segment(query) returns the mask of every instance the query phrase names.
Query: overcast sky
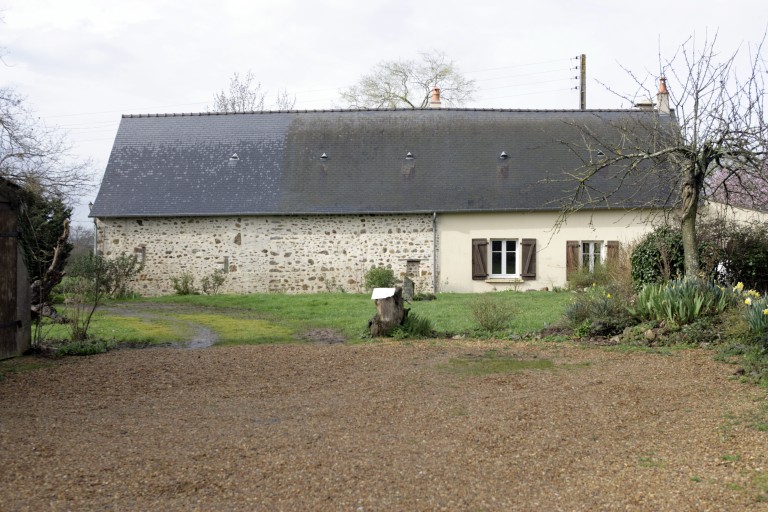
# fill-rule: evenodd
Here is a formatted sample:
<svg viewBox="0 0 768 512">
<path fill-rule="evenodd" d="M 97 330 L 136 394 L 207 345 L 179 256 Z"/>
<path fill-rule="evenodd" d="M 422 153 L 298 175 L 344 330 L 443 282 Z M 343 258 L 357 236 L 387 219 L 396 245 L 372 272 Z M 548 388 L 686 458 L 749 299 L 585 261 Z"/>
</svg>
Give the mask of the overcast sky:
<svg viewBox="0 0 768 512">
<path fill-rule="evenodd" d="M 13 86 L 45 124 L 66 130 L 76 155 L 94 160 L 97 183 L 105 168 L 122 113 L 205 112 L 215 92 L 226 88 L 233 73 L 251 70 L 267 92 L 267 104 L 274 101 L 278 90 L 285 89 L 296 98 L 295 109 L 324 109 L 341 107 L 338 91 L 350 85 L 379 61 L 416 58 L 420 51 L 440 50 L 452 58 L 466 76 L 475 80 L 479 91 L 468 107 L 566 109 L 579 107 L 577 55 L 587 54 L 587 107 L 592 108 L 624 108 L 632 105 L 606 90 L 603 84 L 630 96 L 638 90 L 622 66 L 642 77 L 658 77 L 659 55 L 670 56 L 688 37 L 718 34 L 719 48 L 725 53 L 762 39 L 768 25 L 768 4 L 763 0 L 679 0 L 640 2 L 613 0 L 485 0 L 428 2 L 409 0 L 249 0 L 0 0 L 0 47 L 5 47 L 5 65 L 0 65 L 0 84 Z M 83 196 L 74 221 L 87 222 L 87 203 L 95 197 L 95 191 Z"/>
</svg>

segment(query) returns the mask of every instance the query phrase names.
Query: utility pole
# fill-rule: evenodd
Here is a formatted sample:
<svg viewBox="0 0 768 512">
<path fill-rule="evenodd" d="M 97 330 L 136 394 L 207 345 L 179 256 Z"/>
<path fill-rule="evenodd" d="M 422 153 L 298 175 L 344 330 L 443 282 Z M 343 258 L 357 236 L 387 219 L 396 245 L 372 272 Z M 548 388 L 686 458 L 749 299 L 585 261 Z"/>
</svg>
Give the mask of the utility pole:
<svg viewBox="0 0 768 512">
<path fill-rule="evenodd" d="M 580 58 L 580 110 L 586 110 L 586 55 L 581 53 Z"/>
</svg>

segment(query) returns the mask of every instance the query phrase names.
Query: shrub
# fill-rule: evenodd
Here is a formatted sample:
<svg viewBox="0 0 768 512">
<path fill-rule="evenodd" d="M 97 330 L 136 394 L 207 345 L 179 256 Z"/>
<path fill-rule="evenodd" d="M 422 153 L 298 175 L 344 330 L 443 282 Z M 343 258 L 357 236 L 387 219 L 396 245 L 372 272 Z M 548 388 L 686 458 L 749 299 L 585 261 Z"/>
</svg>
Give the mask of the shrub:
<svg viewBox="0 0 768 512">
<path fill-rule="evenodd" d="M 596 336 L 608 336 L 620 333 L 633 322 L 627 308 L 627 299 L 618 288 L 608 288 L 596 285 L 590 287 L 575 297 L 572 303 L 567 306 L 565 312 L 565 317 L 577 336 L 591 335 Z"/>
<path fill-rule="evenodd" d="M 725 256 L 721 262 L 725 279 L 729 282 L 743 282 L 747 287 L 765 292 L 768 291 L 768 226 L 762 225 L 750 225 L 750 226 L 731 224 L 728 227 L 728 239 L 725 249 Z"/>
<path fill-rule="evenodd" d="M 210 295 L 216 295 L 220 289 L 223 285 L 226 280 L 226 274 L 221 270 L 216 270 L 211 274 L 202 278 L 201 285 L 203 293 Z"/>
<path fill-rule="evenodd" d="M 426 338 L 434 336 L 434 330 L 432 322 L 427 317 L 421 317 L 416 314 L 411 312 L 406 317 L 402 325 L 395 328 L 390 334 L 390 335 L 396 339 L 417 338 Z"/>
<path fill-rule="evenodd" d="M 104 353 L 113 348 L 115 343 L 103 340 L 82 340 L 80 341 L 74 341 L 63 345 L 55 352 L 59 355 L 78 356 L 84 356 Z"/>
<path fill-rule="evenodd" d="M 612 278 L 607 270 L 605 265 L 596 265 L 594 271 L 590 272 L 588 268 L 582 267 L 568 274 L 568 288 L 571 290 L 584 290 L 590 288 L 594 285 L 603 287 L 611 283 Z"/>
<path fill-rule="evenodd" d="M 718 220 L 701 223 L 698 235 L 699 258 L 703 274 L 725 282 L 742 282 L 749 288 L 768 292 L 768 226 L 760 224 L 747 225 Z M 632 277 L 638 290 L 643 284 L 663 282 L 684 275 L 682 237 L 679 230 L 668 226 L 662 226 L 649 234 L 636 246 L 631 258 L 632 266 Z"/>
<path fill-rule="evenodd" d="M 135 277 L 143 268 L 143 263 L 140 263 L 136 255 L 129 256 L 122 254 L 113 259 L 107 260 L 107 272 L 105 285 L 107 290 L 107 294 L 114 298 L 122 298 L 128 295 L 127 289 L 129 281 Z"/>
<path fill-rule="evenodd" d="M 78 278 L 87 277 L 91 279 L 98 277 L 99 281 L 100 294 L 114 298 L 123 298 L 129 295 L 128 288 L 128 282 L 136 276 L 143 268 L 143 263 L 139 263 L 138 259 L 135 255 L 131 256 L 122 254 L 110 260 L 99 255 L 95 256 L 89 253 L 78 256 L 72 259 L 68 264 L 67 270 L 68 276 L 64 277 L 55 290 L 58 293 L 72 293 L 76 285 L 71 278 Z M 73 297 L 65 297 L 71 301 Z"/>
<path fill-rule="evenodd" d="M 374 288 L 390 288 L 394 286 L 396 281 L 393 270 L 391 268 L 379 267 L 374 267 L 367 271 L 364 277 L 365 287 L 370 290 Z"/>
<path fill-rule="evenodd" d="M 513 312 L 510 306 L 502 301 L 500 297 L 492 293 L 486 293 L 479 295 L 471 300 L 470 305 L 470 309 L 472 316 L 481 329 L 489 333 L 498 332 L 509 326 L 513 318 Z"/>
<path fill-rule="evenodd" d="M 595 266 L 594 271 L 590 272 L 588 268 L 582 267 L 568 275 L 568 289 L 578 291 L 587 289 L 594 286 L 603 287 L 610 290 L 612 294 L 628 295 L 633 293 L 632 268 L 630 259 L 633 248 L 632 246 L 626 247 L 622 245 L 613 258 L 606 262 Z"/>
<path fill-rule="evenodd" d="M 179 277 L 171 277 L 171 284 L 177 295 L 196 295 L 200 292 L 194 287 L 194 277 L 190 272 L 185 272 Z"/>
<path fill-rule="evenodd" d="M 637 289 L 646 284 L 666 281 L 684 274 L 684 262 L 682 236 L 679 230 L 666 226 L 661 226 L 644 237 L 634 248 L 631 255 L 631 273 L 633 281 Z"/>
<path fill-rule="evenodd" d="M 68 268 L 69 278 L 60 284 L 60 291 L 65 295 L 65 303 L 70 304 L 70 316 L 71 340 L 76 341 L 82 341 L 87 339 L 87 333 L 91 320 L 96 308 L 103 297 L 109 291 L 109 261 L 98 255 L 85 255 L 72 260 Z"/>
</svg>

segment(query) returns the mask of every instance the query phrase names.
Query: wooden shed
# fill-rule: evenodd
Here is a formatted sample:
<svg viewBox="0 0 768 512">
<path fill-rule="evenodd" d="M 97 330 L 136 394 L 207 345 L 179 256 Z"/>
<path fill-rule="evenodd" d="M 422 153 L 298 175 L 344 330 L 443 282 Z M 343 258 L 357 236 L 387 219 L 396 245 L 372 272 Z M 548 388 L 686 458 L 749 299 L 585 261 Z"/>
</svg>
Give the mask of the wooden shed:
<svg viewBox="0 0 768 512">
<path fill-rule="evenodd" d="M 20 230 L 18 222 L 18 200 L 14 185 L 0 179 L 0 360 L 20 355 L 31 347 L 31 315 L 28 276 L 20 241 Z"/>
</svg>

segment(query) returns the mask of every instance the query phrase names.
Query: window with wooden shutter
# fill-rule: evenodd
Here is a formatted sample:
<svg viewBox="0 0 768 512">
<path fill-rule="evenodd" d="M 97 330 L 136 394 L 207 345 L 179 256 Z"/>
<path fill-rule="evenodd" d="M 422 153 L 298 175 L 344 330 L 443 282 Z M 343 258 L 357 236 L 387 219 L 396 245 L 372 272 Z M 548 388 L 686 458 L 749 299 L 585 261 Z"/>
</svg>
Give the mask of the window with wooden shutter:
<svg viewBox="0 0 768 512">
<path fill-rule="evenodd" d="M 607 241 L 606 244 L 607 251 L 606 252 L 606 257 L 607 263 L 615 263 L 618 261 L 620 244 L 619 241 Z"/>
<path fill-rule="evenodd" d="M 522 253 L 522 264 L 521 277 L 526 280 L 531 280 L 536 278 L 536 239 L 522 239 L 521 243 Z"/>
<path fill-rule="evenodd" d="M 486 279 L 488 275 L 487 266 L 488 259 L 487 254 L 488 241 L 485 239 L 472 239 L 472 276 L 473 280 L 482 280 Z"/>
<path fill-rule="evenodd" d="M 566 263 L 567 279 L 572 273 L 577 271 L 579 267 L 580 245 L 580 241 L 566 241 Z"/>
</svg>

